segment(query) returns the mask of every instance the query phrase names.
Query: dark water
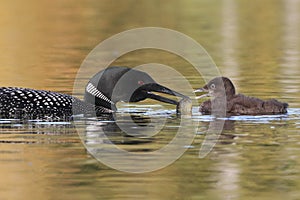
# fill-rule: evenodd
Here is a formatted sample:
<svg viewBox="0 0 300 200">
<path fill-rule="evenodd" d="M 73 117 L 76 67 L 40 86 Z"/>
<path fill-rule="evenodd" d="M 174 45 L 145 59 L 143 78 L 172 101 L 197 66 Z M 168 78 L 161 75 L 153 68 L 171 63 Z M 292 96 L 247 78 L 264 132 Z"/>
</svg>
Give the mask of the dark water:
<svg viewBox="0 0 300 200">
<path fill-rule="evenodd" d="M 290 103 L 288 114 L 272 116 L 235 116 L 224 119 L 225 124 L 221 135 L 210 153 L 204 158 L 199 158 L 199 153 L 210 125 L 215 119 L 209 116 L 202 116 L 197 111 L 197 102 L 194 102 L 193 114 L 188 123 L 180 124 L 187 119 L 176 117 L 174 106 L 162 104 L 148 100 L 128 108 L 135 113 L 134 119 L 137 124 L 131 125 L 126 106 L 122 105 L 117 117 L 121 125 L 132 130 L 138 137 L 129 136 L 117 128 L 115 121 L 90 119 L 77 122 L 51 122 L 29 121 L 25 123 L 15 120 L 1 119 L 0 150 L 0 199 L 179 199 L 299 199 L 300 175 L 299 141 L 300 119 L 300 54 L 300 2 L 296 0 L 279 1 L 235 1 L 231 0 L 217 1 L 97 1 L 38 1 L 30 0 L 25 5 L 5 0 L 0 9 L 2 16 L 0 20 L 0 66 L 2 86 L 18 86 L 72 93 L 74 80 L 81 63 L 88 54 L 98 43 L 115 34 L 132 28 L 155 26 L 173 29 L 188 35 L 204 46 L 215 62 L 223 75 L 232 78 L 239 92 L 264 99 L 273 98 Z M 185 127 L 185 133 L 193 135 L 192 144 L 177 146 L 185 153 L 172 164 L 152 172 L 136 174 L 123 172 L 111 168 L 98 161 L 83 145 L 91 147 L 108 146 L 110 141 L 100 133 L 105 132 L 120 149 L 135 153 L 148 153 L 164 147 L 175 137 L 180 127 Z M 146 63 L 161 63 L 170 66 L 182 73 L 193 89 L 200 87 L 205 83 L 202 79 L 186 61 L 176 56 L 158 51 L 142 50 L 123 56 L 114 62 L 119 65 L 135 66 Z M 171 88 L 178 87 L 179 78 L 154 69 L 153 75 L 157 81 L 167 85 Z M 140 164 L 129 159 L 121 162 L 130 167 Z M 161 126 L 164 121 L 161 131 L 151 137 L 146 137 Z M 153 128 L 148 132 L 142 132 L 141 127 Z M 177 88 L 182 92 L 186 88 Z M 82 84 L 89 78 L 85 77 Z M 199 129 L 194 129 L 195 123 Z"/>
</svg>

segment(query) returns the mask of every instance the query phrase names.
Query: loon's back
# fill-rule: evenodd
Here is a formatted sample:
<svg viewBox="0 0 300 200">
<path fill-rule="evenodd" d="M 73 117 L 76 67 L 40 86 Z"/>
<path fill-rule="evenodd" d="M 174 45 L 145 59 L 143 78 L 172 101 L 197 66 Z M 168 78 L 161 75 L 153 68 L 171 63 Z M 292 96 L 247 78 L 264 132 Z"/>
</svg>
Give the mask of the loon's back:
<svg viewBox="0 0 300 200">
<path fill-rule="evenodd" d="M 72 105 L 80 100 L 69 95 L 53 92 L 42 90 L 35 90 L 26 88 L 6 87 L 0 87 L 0 117 L 3 118 L 28 119 L 36 119 L 40 118 L 45 119 L 49 118 L 53 119 L 57 118 L 61 119 L 70 117 L 72 114 Z"/>
</svg>

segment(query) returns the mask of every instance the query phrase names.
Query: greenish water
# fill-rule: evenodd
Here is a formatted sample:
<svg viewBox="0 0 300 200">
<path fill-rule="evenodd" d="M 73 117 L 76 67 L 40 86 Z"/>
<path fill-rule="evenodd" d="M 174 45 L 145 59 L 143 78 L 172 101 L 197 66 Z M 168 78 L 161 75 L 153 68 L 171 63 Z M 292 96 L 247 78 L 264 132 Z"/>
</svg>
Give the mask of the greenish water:
<svg viewBox="0 0 300 200">
<path fill-rule="evenodd" d="M 0 199 L 194 199 L 299 199 L 300 175 L 299 141 L 300 119 L 300 52 L 300 2 L 296 0 L 277 1 L 235 1 L 231 0 L 217 1 L 93 1 L 70 1 L 64 0 L 47 2 L 30 0 L 25 5 L 11 1 L 4 1 L 1 7 L 0 30 L 0 58 L 1 86 L 17 86 L 71 93 L 75 77 L 82 61 L 98 43 L 115 34 L 132 28 L 155 26 L 173 29 L 188 35 L 204 46 L 215 62 L 223 75 L 231 78 L 236 86 L 238 92 L 264 99 L 275 98 L 289 103 L 289 114 L 280 116 L 234 116 L 226 120 L 222 134 L 211 152 L 204 158 L 199 159 L 199 152 L 212 118 L 198 114 L 196 104 L 190 121 L 199 123 L 199 128 L 196 132 L 192 145 L 179 147 L 187 151 L 180 158 L 170 165 L 154 172 L 138 174 L 126 173 L 111 168 L 98 161 L 87 151 L 78 134 L 84 132 L 87 136 L 85 142 L 93 142 L 93 135 L 89 135 L 90 131 L 104 128 L 118 147 L 133 152 L 147 152 L 155 150 L 169 143 L 180 127 L 181 119 L 176 117 L 174 107 L 169 105 L 158 106 L 157 102 L 148 100 L 133 107 L 133 111 L 137 111 L 137 119 L 140 124 L 148 124 L 150 117 L 166 120 L 163 131 L 150 138 L 145 137 L 141 138 L 127 137 L 109 120 L 91 127 L 81 126 L 74 127 L 73 123 L 47 123 L 32 121 L 25 123 L 12 120 L 0 120 L 1 131 L 0 138 Z M 194 89 L 201 87 L 204 83 L 200 75 L 195 74 L 190 65 L 184 60 L 173 55 L 157 51 L 143 50 L 127 54 L 114 62 L 118 65 L 126 65 L 131 67 L 146 63 L 163 63 L 181 72 Z M 176 77 L 163 75 L 158 71 L 153 74 L 162 83 L 172 88 L 176 86 Z M 131 127 L 125 113 L 119 114 L 124 124 L 132 128 L 139 129 L 137 125 Z M 135 165 L 128 160 L 128 165 Z"/>
</svg>

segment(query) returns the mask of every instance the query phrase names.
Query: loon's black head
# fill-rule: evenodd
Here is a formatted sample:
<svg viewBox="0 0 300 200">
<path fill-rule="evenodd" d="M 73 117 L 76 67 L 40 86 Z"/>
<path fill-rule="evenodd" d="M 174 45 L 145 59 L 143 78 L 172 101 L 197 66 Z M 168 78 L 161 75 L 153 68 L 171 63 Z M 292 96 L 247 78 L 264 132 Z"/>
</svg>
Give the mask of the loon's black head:
<svg viewBox="0 0 300 200">
<path fill-rule="evenodd" d="M 151 93 L 156 92 L 163 93 L 175 96 L 184 97 L 185 96 L 155 82 L 147 73 L 137 70 L 126 67 L 110 67 L 106 69 L 99 72 L 91 78 L 89 82 L 86 87 L 85 94 L 85 101 L 94 105 L 104 107 L 111 110 L 116 110 L 115 104 L 120 101 L 129 102 L 136 102 L 141 101 L 147 98 L 154 99 L 163 102 L 172 104 L 177 105 L 177 101 L 161 96 Z"/>
</svg>

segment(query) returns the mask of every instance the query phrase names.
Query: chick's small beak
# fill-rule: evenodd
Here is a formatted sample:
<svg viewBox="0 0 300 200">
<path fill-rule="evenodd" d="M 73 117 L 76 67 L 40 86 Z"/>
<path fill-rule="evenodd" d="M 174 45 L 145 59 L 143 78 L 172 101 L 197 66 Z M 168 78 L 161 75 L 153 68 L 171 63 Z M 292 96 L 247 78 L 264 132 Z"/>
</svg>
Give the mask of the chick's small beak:
<svg viewBox="0 0 300 200">
<path fill-rule="evenodd" d="M 193 91 L 194 93 L 199 92 L 208 92 L 208 90 L 204 88 L 201 88 L 197 89 Z"/>
<path fill-rule="evenodd" d="M 209 92 L 200 96 L 197 96 L 196 99 L 201 99 L 202 98 L 211 96 L 211 93 L 210 95 L 209 90 L 203 87 L 204 88 L 201 88 L 194 90 L 194 93 L 199 92 Z"/>
</svg>

